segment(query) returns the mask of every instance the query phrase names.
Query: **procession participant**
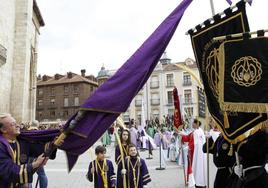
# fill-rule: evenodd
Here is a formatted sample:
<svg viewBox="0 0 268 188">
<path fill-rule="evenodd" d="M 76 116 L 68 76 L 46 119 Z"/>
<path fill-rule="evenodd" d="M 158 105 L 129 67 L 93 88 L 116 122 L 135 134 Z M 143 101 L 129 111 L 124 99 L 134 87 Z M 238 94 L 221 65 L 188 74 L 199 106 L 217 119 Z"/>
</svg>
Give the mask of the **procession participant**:
<svg viewBox="0 0 268 188">
<path fill-rule="evenodd" d="M 188 153 L 189 157 L 188 170 L 188 175 L 190 174 L 192 170 L 194 178 L 196 186 L 197 187 L 205 187 L 207 183 L 206 180 L 207 182 L 206 174 L 207 176 L 206 169 L 207 166 L 206 161 L 206 157 L 202 150 L 203 145 L 205 142 L 205 136 L 204 132 L 201 128 L 201 123 L 199 120 L 195 119 L 194 120 L 192 125 L 194 129 L 194 131 L 188 135 L 184 135 L 180 132 L 181 133 L 183 142 L 188 142 L 189 147 L 189 151 Z M 193 168 L 191 170 L 191 165 L 192 167 Z"/>
<path fill-rule="evenodd" d="M 105 148 L 106 146 L 111 144 L 111 138 L 109 133 L 108 130 L 106 131 L 105 132 L 102 137 L 101 140 L 102 143 Z"/>
<path fill-rule="evenodd" d="M 128 156 L 129 145 L 131 144 L 130 137 L 130 132 L 126 129 L 125 129 L 121 131 L 120 138 L 121 143 L 123 152 L 123 154 L 120 153 L 120 150 L 119 145 L 116 146 L 115 151 L 115 161 L 117 165 L 119 165 L 123 162 L 125 161 L 125 157 Z M 117 188 L 123 188 L 123 179 L 121 175 L 121 173 L 118 168 L 117 171 Z"/>
<path fill-rule="evenodd" d="M 120 169 L 121 173 L 126 175 L 127 184 L 127 188 L 144 188 L 151 180 L 148 170 L 147 166 L 144 159 L 140 158 L 137 150 L 136 146 L 132 144 L 130 144 L 129 147 L 129 156 L 126 157 L 125 162 L 126 166 L 124 167 L 127 169 L 122 169 L 122 165 L 121 164 L 117 167 Z"/>
<path fill-rule="evenodd" d="M 244 188 L 250 188 L 254 187 L 263 188 L 267 188 L 268 186 L 268 174 L 265 168 L 268 158 L 268 127 L 267 125 L 261 129 L 257 130 L 258 131 L 254 134 L 248 137 L 248 139 L 238 145 L 238 153 L 241 160 L 241 166 L 242 168 L 238 174 L 236 170 L 236 172 L 242 179 L 243 184 Z M 254 129 L 253 132 L 255 131 Z"/>
<path fill-rule="evenodd" d="M 46 164 L 48 157 L 44 157 L 42 153 L 46 150 L 44 149 L 49 147 L 49 144 L 43 145 L 45 144 L 34 143 L 30 142 L 19 137 L 20 133 L 20 125 L 16 123 L 16 120 L 9 114 L 0 114 L 0 188 L 4 188 L 11 187 L 15 188 L 18 187 L 28 187 L 28 184 L 32 182 L 34 172 L 40 167 Z M 31 163 L 27 163 L 30 157 L 37 158 L 36 160 Z"/>
<path fill-rule="evenodd" d="M 106 150 L 107 149 L 103 146 L 97 146 L 95 149 L 95 151 L 96 159 L 90 163 L 88 170 L 87 177 L 90 182 L 93 182 L 94 180 L 94 188 L 114 188 L 116 185 L 116 174 L 115 176 L 113 165 L 111 161 L 105 158 Z"/>
<path fill-rule="evenodd" d="M 231 149 L 231 145 L 227 140 L 226 141 L 222 135 L 219 135 L 214 141 L 214 136 L 212 135 L 217 135 L 218 133 L 214 134 L 211 130 L 208 141 L 209 145 L 209 150 L 208 150 L 213 156 L 213 161 L 216 167 L 217 167 L 217 171 L 214 183 L 214 188 L 224 188 L 228 187 L 225 185 L 229 185 L 229 182 L 232 182 L 234 178 L 233 168 L 235 164 L 235 156 L 233 155 L 229 155 L 229 150 Z M 203 152 L 207 154 L 207 144 L 206 142 L 203 146 Z"/>
<path fill-rule="evenodd" d="M 137 146 L 138 147 L 137 143 L 138 139 L 138 130 L 136 129 L 134 124 L 131 124 L 131 127 L 129 131 L 130 133 L 130 137 L 131 143 Z"/>
</svg>

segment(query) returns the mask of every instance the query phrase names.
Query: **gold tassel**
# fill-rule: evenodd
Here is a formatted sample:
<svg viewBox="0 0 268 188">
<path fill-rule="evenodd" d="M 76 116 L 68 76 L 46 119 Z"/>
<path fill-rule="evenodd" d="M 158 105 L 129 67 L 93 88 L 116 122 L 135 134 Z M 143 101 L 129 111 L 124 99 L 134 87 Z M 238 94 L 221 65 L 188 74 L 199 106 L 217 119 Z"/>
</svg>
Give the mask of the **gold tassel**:
<svg viewBox="0 0 268 188">
<path fill-rule="evenodd" d="M 233 145 L 231 143 L 230 148 L 230 149 L 228 153 L 228 156 L 233 156 Z"/>
<path fill-rule="evenodd" d="M 229 124 L 227 112 L 225 110 L 224 115 L 224 126 L 225 128 L 229 128 Z"/>
</svg>

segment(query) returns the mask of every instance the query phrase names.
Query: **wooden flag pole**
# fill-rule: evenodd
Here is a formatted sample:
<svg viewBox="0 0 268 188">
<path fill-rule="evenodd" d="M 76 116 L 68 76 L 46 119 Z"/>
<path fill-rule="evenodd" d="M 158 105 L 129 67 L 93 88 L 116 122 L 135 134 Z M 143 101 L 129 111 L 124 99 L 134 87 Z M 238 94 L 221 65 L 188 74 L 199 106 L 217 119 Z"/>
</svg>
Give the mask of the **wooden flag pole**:
<svg viewBox="0 0 268 188">
<path fill-rule="evenodd" d="M 119 147 L 119 148 L 121 155 L 122 168 L 125 169 L 125 164 L 123 150 L 122 146 L 123 147 L 121 143 L 121 141 L 118 134 L 118 129 L 116 129 L 115 134 Z M 123 174 L 123 188 L 124 188 L 128 187 L 126 185 L 126 174 Z"/>
<path fill-rule="evenodd" d="M 125 166 L 125 162 L 123 148 L 121 141 L 118 134 L 118 129 L 116 128 L 115 134 L 119 147 L 119 148 L 121 155 L 122 168 L 125 169 L 126 169 Z M 118 117 L 116 121 L 117 124 L 121 127 L 125 129 L 126 127 L 124 125 L 123 121 L 121 117 Z M 123 174 L 123 188 L 127 188 L 126 175 L 127 174 Z"/>
</svg>

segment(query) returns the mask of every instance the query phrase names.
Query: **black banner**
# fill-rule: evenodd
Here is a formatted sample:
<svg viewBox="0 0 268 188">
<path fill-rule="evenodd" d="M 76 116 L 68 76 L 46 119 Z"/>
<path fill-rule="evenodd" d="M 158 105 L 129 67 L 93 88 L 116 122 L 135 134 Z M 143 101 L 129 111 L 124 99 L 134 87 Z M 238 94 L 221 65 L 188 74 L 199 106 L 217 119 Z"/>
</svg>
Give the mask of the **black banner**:
<svg viewBox="0 0 268 188">
<path fill-rule="evenodd" d="M 236 5 L 238 10 L 234 11 L 229 8 L 224 11 L 225 16 L 216 15 L 213 17 L 214 23 L 209 20 L 204 21 L 205 27 L 197 26 L 195 31 L 190 30 L 189 33 L 191 36 L 192 45 L 200 74 L 203 81 L 204 89 L 206 94 L 208 107 L 209 111 L 225 138 L 225 139 L 234 144 L 244 139 L 245 139 L 244 133 L 254 127 L 259 125 L 267 119 L 267 114 L 249 113 L 225 112 L 221 110 L 218 102 L 219 96 L 219 64 L 218 59 L 219 51 L 219 47 L 222 41 L 213 41 L 212 39 L 218 36 L 227 35 L 249 31 L 249 27 L 245 9 L 245 3 L 241 1 Z"/>
<path fill-rule="evenodd" d="M 202 118 L 205 118 L 206 116 L 206 105 L 205 94 L 203 90 L 199 88 L 198 89 L 198 116 Z"/>
<path fill-rule="evenodd" d="M 226 110 L 245 112 L 252 112 L 267 113 L 267 109 L 268 99 L 267 95 L 268 91 L 268 38 L 264 37 L 264 31 L 259 31 L 259 36 L 256 38 L 248 38 L 251 36 L 246 35 L 241 39 L 234 39 L 223 43 L 220 48 L 220 70 L 219 94 L 221 109 Z"/>
</svg>

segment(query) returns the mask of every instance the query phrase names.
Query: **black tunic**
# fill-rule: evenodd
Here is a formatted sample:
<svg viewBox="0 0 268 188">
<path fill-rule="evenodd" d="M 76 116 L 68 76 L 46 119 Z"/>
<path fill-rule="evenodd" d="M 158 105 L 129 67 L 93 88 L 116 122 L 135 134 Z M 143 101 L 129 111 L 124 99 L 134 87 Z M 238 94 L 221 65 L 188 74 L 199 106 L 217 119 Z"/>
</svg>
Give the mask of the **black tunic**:
<svg viewBox="0 0 268 188">
<path fill-rule="evenodd" d="M 241 145 L 238 151 L 241 161 L 244 170 L 250 167 L 257 166 L 262 166 L 262 168 L 260 168 L 249 170 L 245 172 L 244 183 L 244 188 L 267 188 L 268 186 L 268 175 L 265 169 L 265 164 L 267 163 L 268 155 L 268 134 L 264 131 L 259 130 L 258 132 L 248 138 L 248 139 L 245 143 Z"/>
<path fill-rule="evenodd" d="M 214 188 L 226 188 L 232 181 L 235 177 L 233 173 L 232 172 L 232 167 L 234 166 L 235 162 L 235 157 L 233 156 L 229 156 L 228 153 L 230 149 L 230 143 L 229 143 L 220 135 L 214 143 L 213 138 L 209 138 L 209 153 L 213 154 L 213 161 L 215 165 L 218 169 L 216 175 L 214 183 Z M 203 152 L 205 153 L 207 152 L 206 143 L 203 146 Z"/>
</svg>

